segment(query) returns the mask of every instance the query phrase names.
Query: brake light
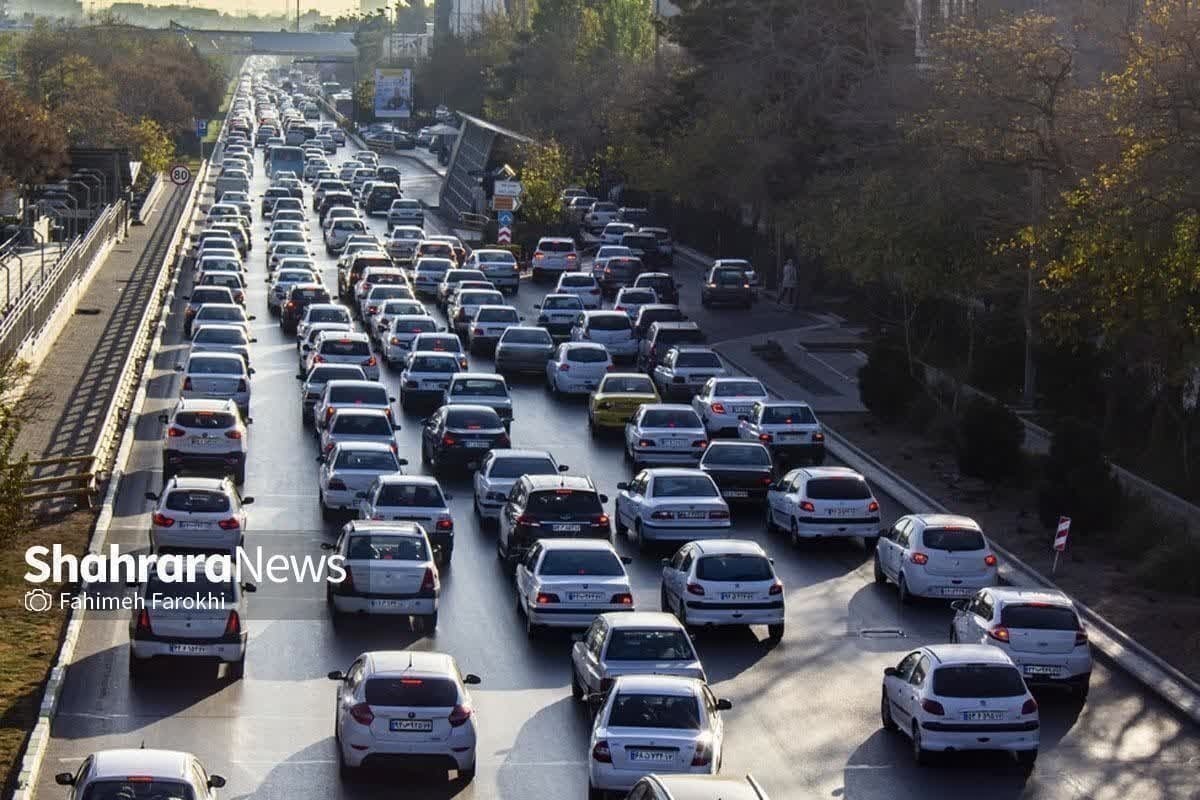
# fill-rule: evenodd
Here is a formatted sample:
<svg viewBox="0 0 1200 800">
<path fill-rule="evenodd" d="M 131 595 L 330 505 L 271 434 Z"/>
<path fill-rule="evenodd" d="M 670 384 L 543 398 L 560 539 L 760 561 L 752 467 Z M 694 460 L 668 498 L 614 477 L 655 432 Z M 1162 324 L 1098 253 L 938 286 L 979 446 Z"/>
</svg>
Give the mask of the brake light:
<svg viewBox="0 0 1200 800">
<path fill-rule="evenodd" d="M 763 443 L 770 443 L 773 439 L 773 435 L 769 433 L 759 433 L 758 439 Z"/>
<path fill-rule="evenodd" d="M 358 703 L 350 707 L 349 714 L 354 721 L 365 726 L 369 726 L 373 723 L 375 716 L 367 703 Z"/>
<path fill-rule="evenodd" d="M 708 515 L 709 519 L 718 520 L 726 520 L 730 518 L 730 513 L 726 510 L 713 510 L 715 511 L 710 511 Z"/>
<path fill-rule="evenodd" d="M 610 601 L 612 604 L 625 605 L 629 606 L 633 605 L 633 596 L 629 593 L 618 593 L 613 595 Z"/>
<path fill-rule="evenodd" d="M 878 512 L 880 507 L 877 501 L 873 500 L 868 504 L 868 512 Z"/>
<path fill-rule="evenodd" d="M 369 306 L 368 309 L 368 314 L 369 314 L 373 315 L 378 313 L 378 306 Z"/>
<path fill-rule="evenodd" d="M 985 565 L 991 567 L 995 567 L 998 562 L 997 557 L 993 554 L 989 554 L 984 558 Z"/>
<path fill-rule="evenodd" d="M 186 435 L 186 431 L 184 429 L 172 426 L 168 430 L 168 436 L 172 438 L 182 437 Z"/>
<path fill-rule="evenodd" d="M 290 309 L 295 307 L 295 302 L 293 301 L 288 301 L 285 307 Z"/>
<path fill-rule="evenodd" d="M 243 438 L 242 432 L 238 430 L 229 430 L 231 431 L 226 431 L 225 436 L 226 438 L 234 440 L 239 440 Z"/>
<path fill-rule="evenodd" d="M 558 595 L 553 593 L 539 592 L 536 597 L 536 604 L 541 605 L 561 602 L 560 601 Z"/>
<path fill-rule="evenodd" d="M 930 699 L 923 699 L 921 702 L 921 706 L 923 710 L 932 715 L 941 716 L 945 714 L 945 710 L 941 703 Z"/>
<path fill-rule="evenodd" d="M 710 406 L 712 411 L 717 414 L 725 414 L 726 412 L 724 405 L 721 403 L 714 403 Z"/>
<path fill-rule="evenodd" d="M 437 574 L 431 567 L 427 567 L 424 573 L 423 579 L 420 588 L 420 592 L 435 592 L 439 587 L 439 582 Z"/>
<path fill-rule="evenodd" d="M 453 708 L 448 717 L 449 724 L 453 727 L 458 727 L 466 723 L 470 718 L 473 712 L 471 705 L 466 703 L 460 703 Z"/>
<path fill-rule="evenodd" d="M 697 583 L 691 582 L 686 585 L 686 591 L 691 594 L 701 596 L 706 594 L 704 587 Z"/>
<path fill-rule="evenodd" d="M 175 522 L 174 518 L 169 517 L 161 513 L 155 513 L 152 519 L 153 525 L 160 527 L 171 527 Z"/>
<path fill-rule="evenodd" d="M 442 531 L 452 530 L 453 526 L 452 518 L 448 517 L 441 517 L 436 523 L 436 529 Z"/>
<path fill-rule="evenodd" d="M 696 440 L 691 443 L 694 448 L 706 448 L 708 444 L 707 440 L 702 439 L 700 440 Z"/>
<path fill-rule="evenodd" d="M 593 525 L 598 526 L 607 526 L 610 522 L 610 517 L 606 514 L 600 514 L 599 516 L 595 517 L 593 521 Z"/>
<path fill-rule="evenodd" d="M 232 517 L 219 521 L 218 526 L 223 530 L 235 530 L 240 528 L 240 521 L 235 517 Z"/>
<path fill-rule="evenodd" d="M 987 635 L 991 638 L 997 641 L 1006 643 L 1010 642 L 1010 631 L 1004 626 L 998 626 L 988 630 Z"/>
<path fill-rule="evenodd" d="M 695 767 L 708 765 L 711 761 L 712 749 L 709 743 L 705 740 L 699 740 L 696 745 L 691 765 Z"/>
<path fill-rule="evenodd" d="M 238 612 L 235 610 L 231 610 L 228 617 L 225 629 L 225 635 L 235 635 L 240 634 L 240 618 Z"/>
<path fill-rule="evenodd" d="M 608 744 L 606 740 L 600 740 L 594 746 L 592 752 L 592 759 L 600 763 L 605 763 L 612 764 L 612 759 L 611 752 Z"/>
<path fill-rule="evenodd" d="M 325 359 L 323 355 L 319 354 L 315 354 L 312 359 L 314 363 L 324 363 Z"/>
<path fill-rule="evenodd" d="M 675 514 L 673 511 L 659 510 L 651 512 L 651 519 L 662 520 L 669 520 L 675 518 Z"/>
<path fill-rule="evenodd" d="M 544 259 L 545 255 L 540 252 L 538 252 L 534 254 L 534 259 L 537 260 Z"/>
<path fill-rule="evenodd" d="M 823 442 L 825 438 L 824 434 L 820 432 L 814 432 L 811 437 L 813 442 Z"/>
<path fill-rule="evenodd" d="M 646 448 L 647 447 L 654 447 L 654 441 L 645 439 L 640 439 L 638 442 L 638 447 Z"/>
<path fill-rule="evenodd" d="M 1076 631 L 1074 642 L 1075 646 L 1079 646 L 1088 644 L 1089 639 L 1087 631 L 1085 629 L 1081 628 Z"/>
<path fill-rule="evenodd" d="M 781 595 L 783 592 L 783 586 L 778 580 L 770 586 L 768 591 L 769 595 Z"/>
<path fill-rule="evenodd" d="M 151 632 L 151 625 L 148 610 L 143 608 L 138 615 L 136 623 L 136 632 L 145 633 Z"/>
<path fill-rule="evenodd" d="M 331 452 L 334 446 L 334 442 L 330 442 L 324 446 L 323 453 L 327 453 Z"/>
<path fill-rule="evenodd" d="M 567 260 L 573 260 L 577 258 L 577 255 L 574 253 L 568 253 L 566 256 Z"/>
<path fill-rule="evenodd" d="M 923 565 L 928 564 L 928 557 L 926 553 L 916 552 L 911 555 L 910 559 L 914 564 Z"/>
<path fill-rule="evenodd" d="M 516 524 L 518 525 L 530 527 L 540 527 L 540 523 L 533 516 L 526 514 L 521 514 L 516 519 Z"/>
<path fill-rule="evenodd" d="M 481 336 L 485 335 L 484 329 L 478 327 L 473 329 L 473 335 L 477 336 Z"/>
<path fill-rule="evenodd" d="M 185 377 L 182 387 L 184 391 L 188 391 L 192 389 L 192 380 L 189 375 L 189 377 Z"/>
<path fill-rule="evenodd" d="M 369 367 L 373 367 L 377 365 L 377 359 L 373 356 L 372 356 L 362 363 Z"/>
<path fill-rule="evenodd" d="M 815 505 L 811 501 L 805 500 L 800 502 L 799 506 L 800 510 L 811 513 L 815 513 Z"/>
</svg>

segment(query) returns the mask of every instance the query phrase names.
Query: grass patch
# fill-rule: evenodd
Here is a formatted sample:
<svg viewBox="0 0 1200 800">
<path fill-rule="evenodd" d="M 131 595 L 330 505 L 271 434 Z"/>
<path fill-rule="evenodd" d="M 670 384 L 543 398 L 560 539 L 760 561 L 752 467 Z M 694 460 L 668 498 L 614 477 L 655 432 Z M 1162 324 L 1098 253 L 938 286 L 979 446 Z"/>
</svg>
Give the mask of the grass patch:
<svg viewBox="0 0 1200 800">
<path fill-rule="evenodd" d="M 95 512 L 81 511 L 70 515 L 58 522 L 38 527 L 9 545 L 0 563 L 0 709 L 0 760 L 5 778 L 3 794 L 10 797 L 14 789 L 25 742 L 36 721 L 44 683 L 57 653 L 67 615 L 65 611 L 56 609 L 43 613 L 27 612 L 24 607 L 24 594 L 29 587 L 23 577 L 27 568 L 24 562 L 24 548 L 34 543 L 46 545 L 61 544 L 64 552 L 82 554 L 86 549 L 96 517 Z M 46 585 L 46 589 L 54 595 L 58 587 Z"/>
</svg>

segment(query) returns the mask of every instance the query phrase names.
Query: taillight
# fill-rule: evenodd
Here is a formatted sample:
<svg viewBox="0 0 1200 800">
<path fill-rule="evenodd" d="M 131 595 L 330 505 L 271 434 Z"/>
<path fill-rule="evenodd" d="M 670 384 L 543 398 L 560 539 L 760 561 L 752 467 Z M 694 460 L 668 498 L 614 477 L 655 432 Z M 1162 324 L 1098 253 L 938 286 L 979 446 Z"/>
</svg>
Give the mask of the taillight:
<svg viewBox="0 0 1200 800">
<path fill-rule="evenodd" d="M 155 513 L 152 519 L 153 525 L 160 527 L 171 527 L 175 522 L 174 518 L 169 517 L 161 513 Z"/>
<path fill-rule="evenodd" d="M 473 330 L 472 334 L 476 336 L 481 336 L 485 335 L 484 329 L 476 327 Z"/>
<path fill-rule="evenodd" d="M 697 448 L 706 448 L 708 444 L 708 441 L 703 439 L 692 441 L 692 447 Z"/>
<path fill-rule="evenodd" d="M 349 714 L 355 722 L 365 726 L 370 726 L 373 722 L 375 717 L 367 703 L 358 703 L 350 707 Z"/>
<path fill-rule="evenodd" d="M 369 314 L 373 315 L 378 313 L 378 306 L 369 306 L 367 310 Z"/>
<path fill-rule="evenodd" d="M 470 704 L 460 703 L 453 708 L 448 717 L 449 724 L 453 727 L 458 727 L 466 723 L 471 717 L 473 710 Z"/>
<path fill-rule="evenodd" d="M 565 363 L 560 364 L 558 368 L 560 372 L 570 372 L 570 364 L 563 362 Z"/>
<path fill-rule="evenodd" d="M 878 512 L 880 507 L 877 501 L 873 500 L 868 504 L 868 512 Z"/>
<path fill-rule="evenodd" d="M 810 501 L 806 500 L 800 502 L 799 506 L 800 510 L 811 513 L 815 513 L 815 505 Z"/>
<path fill-rule="evenodd" d="M 1081 628 L 1075 632 L 1075 638 L 1074 642 L 1075 646 L 1079 646 L 1088 644 L 1089 639 L 1087 631 L 1085 629 Z"/>
<path fill-rule="evenodd" d="M 759 433 L 758 439 L 763 443 L 770 443 L 773 439 L 772 434 L 768 433 Z"/>
<path fill-rule="evenodd" d="M 613 309 L 615 311 L 623 311 L 625 310 L 623 306 L 621 305 L 615 305 Z"/>
<path fill-rule="evenodd" d="M 769 587 L 769 595 L 781 595 L 783 592 L 783 586 L 781 582 L 777 581 Z"/>
<path fill-rule="evenodd" d="M 825 438 L 824 434 L 820 432 L 814 432 L 811 437 L 813 442 L 823 442 Z"/>
<path fill-rule="evenodd" d="M 708 518 L 714 520 L 726 520 L 730 518 L 730 514 L 728 510 L 714 510 L 709 512 Z"/>
<path fill-rule="evenodd" d="M 192 390 L 192 379 L 189 377 L 185 377 L 183 384 L 183 390 L 186 391 Z"/>
<path fill-rule="evenodd" d="M 999 642 L 1008 643 L 1010 640 L 1010 631 L 1004 626 L 998 626 L 988 630 L 987 635 L 991 638 Z"/>
<path fill-rule="evenodd" d="M 219 527 L 224 530 L 235 530 L 240 528 L 240 523 L 238 519 L 234 517 L 228 518 L 218 522 Z"/>
<path fill-rule="evenodd" d="M 538 592 L 535 602 L 539 605 L 558 603 L 560 600 L 557 594 L 552 593 Z"/>
<path fill-rule="evenodd" d="M 224 631 L 225 635 L 235 635 L 240 634 L 240 618 L 238 612 L 235 610 L 231 610 L 228 617 L 226 626 Z"/>
<path fill-rule="evenodd" d="M 724 405 L 721 403 L 714 403 L 710 406 L 712 411 L 717 414 L 722 414 L 722 415 L 726 413 Z"/>
<path fill-rule="evenodd" d="M 420 588 L 420 592 L 435 592 L 439 587 L 439 583 L 437 574 L 431 567 L 427 567 L 424 573 L 423 579 Z"/>
<path fill-rule="evenodd" d="M 686 591 L 691 594 L 701 596 L 705 595 L 705 590 L 703 586 L 697 583 L 691 582 L 686 585 Z"/>
<path fill-rule="evenodd" d="M 151 628 L 150 617 L 147 609 L 142 608 L 138 615 L 136 623 L 136 632 L 141 633 L 151 633 Z"/>
<path fill-rule="evenodd" d="M 371 367 L 376 366 L 377 362 L 376 357 L 372 356 L 362 363 L 366 366 Z"/>
<path fill-rule="evenodd" d="M 231 430 L 225 432 L 225 437 L 229 439 L 235 440 L 239 440 L 243 438 L 242 432 L 238 430 Z"/>
<path fill-rule="evenodd" d="M 1021 709 L 1021 714 L 1025 715 L 1037 713 L 1039 707 L 1037 702 L 1034 698 L 1030 697 L 1024 703 Z"/>
<path fill-rule="evenodd" d="M 288 301 L 285 307 L 290 309 L 295 307 L 295 302 L 293 301 Z"/>
<path fill-rule="evenodd" d="M 613 595 L 610 601 L 612 604 L 625 605 L 633 605 L 633 596 L 629 593 L 618 593 Z"/>
<path fill-rule="evenodd" d="M 941 703 L 930 699 L 923 699 L 921 702 L 921 706 L 923 710 L 932 715 L 940 716 L 945 714 L 945 710 Z"/>
<path fill-rule="evenodd" d="M 675 512 L 666 510 L 656 510 L 651 513 L 651 519 L 660 520 L 669 520 L 675 518 Z"/>
<path fill-rule="evenodd" d="M 696 745 L 691 765 L 695 767 L 708 765 L 711 761 L 712 753 L 711 745 L 705 740 L 699 740 Z"/>
<path fill-rule="evenodd" d="M 453 529 L 453 523 L 451 517 L 442 517 L 436 523 L 436 529 L 440 531 L 448 531 Z"/>
<path fill-rule="evenodd" d="M 457 445 L 457 440 L 451 435 L 448 434 L 443 436 L 442 441 L 442 446 L 448 447 Z"/>
<path fill-rule="evenodd" d="M 595 517 L 593 521 L 593 525 L 598 526 L 607 526 L 611 520 L 607 514 L 600 514 L 599 516 Z"/>
<path fill-rule="evenodd" d="M 984 558 L 985 565 L 991 567 L 995 567 L 998 562 L 997 557 L 993 554 L 989 554 Z"/>
<path fill-rule="evenodd" d="M 312 359 L 314 363 L 324 363 L 325 359 L 323 355 L 319 354 L 315 354 Z"/>
<path fill-rule="evenodd" d="M 600 740 L 594 746 L 592 752 L 592 759 L 600 763 L 612 763 L 612 758 L 610 749 L 606 740 Z"/>
<path fill-rule="evenodd" d="M 928 563 L 928 558 L 927 554 L 920 552 L 913 552 L 910 558 L 913 564 L 924 565 Z"/>
<path fill-rule="evenodd" d="M 186 431 L 184 429 L 172 426 L 172 427 L 168 429 L 168 436 L 172 438 L 182 437 L 186 435 Z"/>
<path fill-rule="evenodd" d="M 771 477 L 765 475 L 760 478 L 761 485 L 766 486 L 770 486 L 773 482 Z"/>
<path fill-rule="evenodd" d="M 654 441 L 646 439 L 640 439 L 638 442 L 638 447 L 646 448 L 647 447 L 654 447 Z"/>
</svg>

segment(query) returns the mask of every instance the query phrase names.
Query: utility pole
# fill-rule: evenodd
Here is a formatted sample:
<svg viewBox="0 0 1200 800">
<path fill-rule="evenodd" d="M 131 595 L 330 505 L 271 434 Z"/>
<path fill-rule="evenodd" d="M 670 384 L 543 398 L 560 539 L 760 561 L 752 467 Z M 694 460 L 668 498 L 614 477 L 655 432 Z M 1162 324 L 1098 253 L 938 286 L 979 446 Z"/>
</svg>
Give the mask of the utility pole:
<svg viewBox="0 0 1200 800">
<path fill-rule="evenodd" d="M 299 33 L 301 32 L 300 16 L 300 0 L 296 0 L 296 32 Z"/>
</svg>

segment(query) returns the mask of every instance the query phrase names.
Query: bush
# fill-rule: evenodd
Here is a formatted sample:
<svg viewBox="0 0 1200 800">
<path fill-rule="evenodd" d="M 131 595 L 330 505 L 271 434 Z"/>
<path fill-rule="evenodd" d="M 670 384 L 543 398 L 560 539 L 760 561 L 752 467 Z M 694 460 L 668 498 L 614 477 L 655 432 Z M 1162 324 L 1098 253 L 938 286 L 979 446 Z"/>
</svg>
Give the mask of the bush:
<svg viewBox="0 0 1200 800">
<path fill-rule="evenodd" d="M 860 368 L 858 372 L 860 399 L 869 411 L 884 422 L 894 423 L 903 418 L 918 390 L 918 384 L 909 372 L 907 358 L 903 350 L 887 344 L 877 343 L 870 352 L 867 363 Z"/>
<path fill-rule="evenodd" d="M 1039 517 L 1046 526 L 1054 525 L 1061 514 L 1072 518 L 1072 533 L 1111 529 L 1122 504 L 1122 493 L 1103 450 L 1100 434 L 1093 426 L 1076 419 L 1063 419 L 1056 427 L 1038 494 Z"/>
<path fill-rule="evenodd" d="M 1019 474 L 1024 463 L 1021 447 L 1024 439 L 1024 427 L 1019 418 L 1004 405 L 982 398 L 976 398 L 971 400 L 959 421 L 958 430 L 958 461 L 960 471 L 964 474 L 990 481 L 1003 480 Z"/>
<path fill-rule="evenodd" d="M 1150 544 L 1136 570 L 1136 578 L 1146 589 L 1200 597 L 1200 537 L 1176 519 L 1175 524 L 1159 530 L 1157 536 L 1147 540 Z"/>
</svg>

